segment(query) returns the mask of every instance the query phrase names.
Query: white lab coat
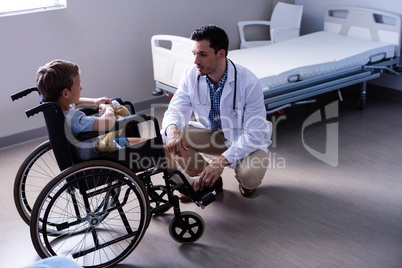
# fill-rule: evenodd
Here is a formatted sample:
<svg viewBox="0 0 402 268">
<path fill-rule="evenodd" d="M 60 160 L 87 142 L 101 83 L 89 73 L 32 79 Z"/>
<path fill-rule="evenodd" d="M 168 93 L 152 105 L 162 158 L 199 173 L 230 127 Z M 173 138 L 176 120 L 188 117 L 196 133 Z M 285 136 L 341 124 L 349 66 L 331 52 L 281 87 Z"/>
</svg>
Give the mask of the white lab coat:
<svg viewBox="0 0 402 268">
<path fill-rule="evenodd" d="M 237 88 L 235 108 L 238 116 L 233 116 L 233 105 L 235 78 L 235 69 L 229 61 L 228 77 L 223 89 L 220 107 L 222 130 L 226 139 L 225 145 L 229 148 L 222 155 L 233 165 L 251 153 L 259 149 L 268 153 L 268 148 L 271 143 L 272 126 L 271 122 L 267 121 L 263 95 L 262 87 L 256 76 L 243 66 L 236 65 L 237 73 Z M 185 125 L 190 124 L 196 127 L 210 129 L 211 127 L 208 117 L 211 107 L 209 90 L 205 76 L 199 76 L 199 73 L 195 66 L 186 70 L 163 118 L 161 132 L 165 141 L 166 135 L 165 129 L 171 124 L 175 124 L 181 132 Z M 197 122 L 193 121 L 189 122 L 193 111 Z"/>
</svg>

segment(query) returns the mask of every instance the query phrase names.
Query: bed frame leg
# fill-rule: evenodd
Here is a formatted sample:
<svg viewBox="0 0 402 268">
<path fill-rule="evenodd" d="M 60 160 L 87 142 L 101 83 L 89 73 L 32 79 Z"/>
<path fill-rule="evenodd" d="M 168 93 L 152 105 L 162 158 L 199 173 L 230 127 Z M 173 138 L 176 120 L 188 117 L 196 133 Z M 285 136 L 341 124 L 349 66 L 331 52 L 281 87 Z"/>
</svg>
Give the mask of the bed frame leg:
<svg viewBox="0 0 402 268">
<path fill-rule="evenodd" d="M 343 102 L 343 99 L 342 94 L 340 90 L 340 89 L 337 90 L 338 94 L 338 97 L 341 102 Z"/>
<path fill-rule="evenodd" d="M 366 92 L 367 84 L 368 83 L 364 82 L 362 83 L 361 84 L 361 93 L 359 101 L 359 109 L 363 110 L 365 106 L 366 100 Z"/>
</svg>

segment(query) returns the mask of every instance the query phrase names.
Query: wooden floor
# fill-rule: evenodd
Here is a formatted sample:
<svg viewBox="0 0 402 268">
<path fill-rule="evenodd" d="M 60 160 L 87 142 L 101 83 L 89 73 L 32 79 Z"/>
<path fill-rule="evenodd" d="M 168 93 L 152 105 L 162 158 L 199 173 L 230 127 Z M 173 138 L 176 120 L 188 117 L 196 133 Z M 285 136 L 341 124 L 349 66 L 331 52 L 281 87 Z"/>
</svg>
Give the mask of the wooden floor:
<svg viewBox="0 0 402 268">
<path fill-rule="evenodd" d="M 199 213 L 206 223 L 206 230 L 203 236 L 197 243 L 189 245 L 178 244 L 169 236 L 168 225 L 172 215 L 172 210 L 162 216 L 154 217 L 143 239 L 135 251 L 117 267 L 309 267 L 370 267 L 393 268 L 402 267 L 402 103 L 368 95 L 365 111 L 356 109 L 357 94 L 344 94 L 344 102 L 335 102 L 333 107 L 327 105 L 336 100 L 336 94 L 329 94 L 320 99 L 319 104 L 299 107 L 288 110 L 286 115 L 276 115 L 276 132 L 270 154 L 270 166 L 261 185 L 253 197 L 247 199 L 240 196 L 233 170 L 227 169 L 223 173 L 224 191 L 213 204 L 202 210 L 193 204 L 182 204 L 182 211 L 189 210 Z M 41 140 L 0 150 L 0 173 L 3 179 L 1 190 L 0 257 L 2 267 L 22 267 L 39 260 L 30 240 L 29 228 L 20 218 L 15 208 L 12 195 L 14 177 L 19 166 L 26 156 Z M 317 113 L 317 117 L 310 117 L 320 108 L 328 107 L 327 113 Z M 326 147 L 337 142 L 339 146 Z M 158 117 L 162 117 L 162 111 L 158 110 Z"/>
</svg>

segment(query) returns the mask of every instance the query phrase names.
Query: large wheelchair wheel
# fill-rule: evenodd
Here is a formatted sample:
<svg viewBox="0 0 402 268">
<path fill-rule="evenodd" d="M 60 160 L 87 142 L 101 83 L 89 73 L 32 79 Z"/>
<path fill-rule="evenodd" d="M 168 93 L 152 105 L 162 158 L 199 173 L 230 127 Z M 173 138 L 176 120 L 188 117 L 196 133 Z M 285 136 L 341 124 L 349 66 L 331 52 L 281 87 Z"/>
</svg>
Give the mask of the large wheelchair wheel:
<svg viewBox="0 0 402 268">
<path fill-rule="evenodd" d="M 18 212 L 22 219 L 29 225 L 33 206 L 40 192 L 50 180 L 60 173 L 60 170 L 57 163 L 51 146 L 49 141 L 45 141 L 33 150 L 23 162 L 20 167 L 15 178 L 13 191 L 14 195 L 14 202 Z"/>
<path fill-rule="evenodd" d="M 60 173 L 42 190 L 33 208 L 30 228 L 32 242 L 40 257 L 44 258 L 56 255 L 68 257 L 84 267 L 108 267 L 118 263 L 134 250 L 141 240 L 147 228 L 150 218 L 149 200 L 145 188 L 139 178 L 131 171 L 120 164 L 108 161 L 95 160 L 78 164 Z"/>
</svg>

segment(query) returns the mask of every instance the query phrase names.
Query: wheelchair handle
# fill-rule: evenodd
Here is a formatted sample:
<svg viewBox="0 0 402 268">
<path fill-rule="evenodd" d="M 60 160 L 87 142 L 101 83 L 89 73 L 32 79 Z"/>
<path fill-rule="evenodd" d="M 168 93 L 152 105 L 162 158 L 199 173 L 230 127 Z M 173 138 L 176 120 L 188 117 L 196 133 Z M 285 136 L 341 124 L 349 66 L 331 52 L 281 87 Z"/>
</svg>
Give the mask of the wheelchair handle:
<svg viewBox="0 0 402 268">
<path fill-rule="evenodd" d="M 32 88 L 28 88 L 12 95 L 11 96 L 12 101 L 14 101 L 18 99 L 26 96 L 31 93 L 31 92 L 36 91 L 39 93 L 39 91 L 37 87 L 30 87 Z"/>
<path fill-rule="evenodd" d="M 47 108 L 52 106 L 54 107 L 57 105 L 53 102 L 47 102 L 40 104 L 30 109 L 25 112 L 28 118 L 40 112 L 41 112 Z"/>
</svg>

